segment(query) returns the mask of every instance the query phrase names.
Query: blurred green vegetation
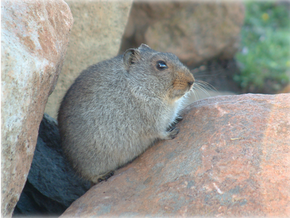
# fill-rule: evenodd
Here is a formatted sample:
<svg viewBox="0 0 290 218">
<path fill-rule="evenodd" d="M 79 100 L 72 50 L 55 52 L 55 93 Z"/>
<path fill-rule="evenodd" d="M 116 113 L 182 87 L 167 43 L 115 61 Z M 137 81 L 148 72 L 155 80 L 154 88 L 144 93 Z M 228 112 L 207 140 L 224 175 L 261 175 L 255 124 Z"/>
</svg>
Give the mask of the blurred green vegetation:
<svg viewBox="0 0 290 218">
<path fill-rule="evenodd" d="M 240 66 L 241 73 L 234 76 L 234 80 L 239 83 L 244 92 L 254 92 L 273 93 L 279 91 L 289 82 L 290 62 L 290 13 L 283 3 L 269 2 L 245 1 L 245 18 L 244 25 L 241 32 L 241 51 L 235 56 Z"/>
</svg>

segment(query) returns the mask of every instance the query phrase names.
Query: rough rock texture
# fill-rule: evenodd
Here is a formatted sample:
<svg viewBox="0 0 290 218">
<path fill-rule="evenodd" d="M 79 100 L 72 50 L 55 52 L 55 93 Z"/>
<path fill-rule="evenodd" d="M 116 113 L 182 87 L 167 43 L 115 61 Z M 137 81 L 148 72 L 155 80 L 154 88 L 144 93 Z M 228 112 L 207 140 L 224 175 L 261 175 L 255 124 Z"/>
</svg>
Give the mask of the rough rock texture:
<svg viewBox="0 0 290 218">
<path fill-rule="evenodd" d="M 150 148 L 142 155 L 130 164 L 116 172 L 107 182 L 103 182 L 93 187 L 83 196 L 72 204 L 61 217 L 65 217 L 116 216 L 144 216 L 148 217 L 159 216 L 181 216 L 190 217 L 195 215 L 217 217 L 265 216 L 290 217 L 290 164 L 289 160 L 290 152 L 290 94 L 268 95 L 256 95 L 248 94 L 237 96 L 225 96 L 205 99 L 194 103 L 185 109 L 182 123 L 178 124 L 181 133 L 174 140 L 162 141 Z"/>
<path fill-rule="evenodd" d="M 60 144 L 60 137 L 56 121 L 45 113 L 39 128 L 39 133 L 36 148 L 31 166 L 25 186 L 19 200 L 15 208 L 14 215 L 24 215 L 28 216 L 35 215 L 59 215 L 63 213 L 67 207 L 69 207 L 72 202 L 84 194 L 90 187 L 90 182 L 81 179 L 75 175 L 75 173 L 64 157 L 62 151 Z"/>
<path fill-rule="evenodd" d="M 79 1 L 71 0 L 67 0 L 74 18 L 74 25 L 72 29 L 67 53 L 62 71 L 55 90 L 49 98 L 45 111 L 47 113 L 54 118 L 56 118 L 61 101 L 66 92 L 80 72 L 89 66 L 103 60 L 116 56 L 120 47 L 122 35 L 124 31 L 127 22 L 132 1 L 97 1 L 85 0 Z"/>
<path fill-rule="evenodd" d="M 149 1 L 151 2 L 134 2 L 126 29 L 122 40 L 121 53 L 130 47 L 135 47 L 144 42 L 154 49 L 161 51 L 171 52 L 175 54 L 184 62 L 188 65 L 196 65 L 201 62 L 209 60 L 216 57 L 227 59 L 231 59 L 238 49 L 239 43 L 239 35 L 244 18 L 244 5 L 240 2 L 191 2 L 193 1 L 181 2 L 175 1 L 170 3 Z"/>
<path fill-rule="evenodd" d="M 53 90 L 62 66 L 69 38 L 69 33 L 73 23 L 73 19 L 68 5 L 62 0 L 49 1 L 31 0 L 16 0 L 10 1 L 1 1 L 2 24 L 1 39 L 1 65 L 2 77 L 1 106 L 2 118 L 1 122 L 2 144 L 2 158 L 1 162 L 2 172 L 2 216 L 10 216 L 18 200 L 26 180 L 31 163 L 36 143 L 39 125 L 41 121 L 48 96 Z"/>
</svg>

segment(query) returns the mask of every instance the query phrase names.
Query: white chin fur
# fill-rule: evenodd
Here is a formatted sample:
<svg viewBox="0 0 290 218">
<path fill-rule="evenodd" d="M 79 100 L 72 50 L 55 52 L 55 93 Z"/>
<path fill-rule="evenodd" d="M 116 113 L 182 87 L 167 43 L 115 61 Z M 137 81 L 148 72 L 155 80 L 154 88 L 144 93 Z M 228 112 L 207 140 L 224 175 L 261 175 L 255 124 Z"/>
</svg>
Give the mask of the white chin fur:
<svg viewBox="0 0 290 218">
<path fill-rule="evenodd" d="M 183 109 L 186 104 L 185 104 L 187 93 L 186 94 L 175 102 L 175 110 L 173 118 L 171 122 L 174 122 L 176 118 L 180 115 L 179 112 Z"/>
</svg>

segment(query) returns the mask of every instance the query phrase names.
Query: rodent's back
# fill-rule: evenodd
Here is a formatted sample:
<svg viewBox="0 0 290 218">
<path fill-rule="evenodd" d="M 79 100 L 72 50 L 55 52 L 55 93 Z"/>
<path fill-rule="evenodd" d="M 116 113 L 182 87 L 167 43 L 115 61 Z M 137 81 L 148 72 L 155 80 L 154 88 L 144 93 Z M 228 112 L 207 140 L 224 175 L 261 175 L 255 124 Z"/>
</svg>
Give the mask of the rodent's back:
<svg viewBox="0 0 290 218">
<path fill-rule="evenodd" d="M 116 133 L 125 127 L 128 122 L 128 116 L 121 111 L 120 108 L 128 107 L 127 95 L 128 93 L 124 75 L 118 73 L 121 69 L 109 70 L 114 65 L 120 65 L 119 59 L 105 62 L 93 66 L 84 71 L 76 80 L 67 93 L 61 105 L 58 118 L 60 133 L 62 137 L 62 146 L 69 160 L 77 171 L 82 175 L 85 167 L 89 175 L 92 167 L 102 169 L 99 174 L 105 173 L 107 167 L 110 167 L 110 163 L 118 162 L 118 160 L 111 160 L 110 150 L 113 150 L 113 146 L 117 147 L 122 138 Z M 90 164 L 95 162 L 99 163 L 96 167 Z M 113 97 L 118 95 L 123 97 L 121 98 Z M 111 143 L 111 149 L 107 144 Z"/>
<path fill-rule="evenodd" d="M 63 150 L 76 171 L 84 177 L 94 182 L 103 174 L 115 169 L 133 159 L 145 150 L 155 139 L 160 138 L 167 134 L 165 130 L 176 117 L 178 110 L 172 99 L 166 100 L 166 98 L 171 98 L 159 87 L 162 79 L 167 81 L 167 75 L 154 75 L 150 61 L 159 53 L 151 49 L 144 48 L 143 54 L 138 54 L 140 63 L 139 66 L 136 59 L 130 59 L 133 54 L 127 58 L 125 54 L 109 60 L 101 62 L 88 68 L 80 74 L 68 91 L 63 100 L 59 111 L 58 120 L 62 143 Z M 192 85 L 194 79 L 185 73 Z M 140 47 L 135 51 L 142 53 Z M 180 65 L 180 69 L 184 70 L 182 65 Z M 158 82 L 158 76 L 162 76 Z M 174 86 L 173 80 L 171 86 Z"/>
</svg>

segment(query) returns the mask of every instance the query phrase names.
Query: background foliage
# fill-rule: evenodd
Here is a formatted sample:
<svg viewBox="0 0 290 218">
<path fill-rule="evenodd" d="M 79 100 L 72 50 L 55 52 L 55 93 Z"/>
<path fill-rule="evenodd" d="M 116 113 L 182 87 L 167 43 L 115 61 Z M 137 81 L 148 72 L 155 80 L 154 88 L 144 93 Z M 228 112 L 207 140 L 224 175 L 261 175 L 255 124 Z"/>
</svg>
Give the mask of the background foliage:
<svg viewBox="0 0 290 218">
<path fill-rule="evenodd" d="M 290 66 L 290 17 L 289 6 L 287 9 L 287 2 L 257 2 L 247 1 L 245 4 L 246 10 L 244 26 L 243 26 L 241 34 L 241 52 L 237 53 L 236 58 L 240 66 L 241 73 L 234 76 L 234 80 L 239 83 L 244 92 L 264 92 L 270 89 L 265 86 L 271 86 L 271 91 L 274 92 L 280 90 L 289 82 Z"/>
</svg>

